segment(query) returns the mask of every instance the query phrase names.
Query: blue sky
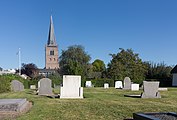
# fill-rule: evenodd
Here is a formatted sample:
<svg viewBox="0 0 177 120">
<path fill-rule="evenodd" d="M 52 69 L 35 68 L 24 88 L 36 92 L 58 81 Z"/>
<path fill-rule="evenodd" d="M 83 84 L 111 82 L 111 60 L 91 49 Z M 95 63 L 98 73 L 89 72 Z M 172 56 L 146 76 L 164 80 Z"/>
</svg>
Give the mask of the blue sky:
<svg viewBox="0 0 177 120">
<path fill-rule="evenodd" d="M 56 39 L 59 46 L 59 51 L 61 54 L 61 50 L 66 50 L 68 46 L 77 44 L 78 45 L 83 45 L 85 49 L 92 59 L 91 63 L 96 59 L 102 59 L 106 64 L 111 60 L 110 53 L 118 53 L 120 48 L 132 48 L 135 53 L 139 53 L 139 57 L 144 61 L 150 61 L 158 63 L 164 62 L 168 65 L 173 65 L 177 64 L 177 6 L 177 0 L 0 0 L 0 67 L 5 69 L 18 67 L 18 57 L 16 54 L 20 46 L 22 54 L 22 63 L 35 63 L 39 68 L 43 68 L 45 65 L 44 52 L 47 41 L 50 17 L 52 13 Z"/>
</svg>

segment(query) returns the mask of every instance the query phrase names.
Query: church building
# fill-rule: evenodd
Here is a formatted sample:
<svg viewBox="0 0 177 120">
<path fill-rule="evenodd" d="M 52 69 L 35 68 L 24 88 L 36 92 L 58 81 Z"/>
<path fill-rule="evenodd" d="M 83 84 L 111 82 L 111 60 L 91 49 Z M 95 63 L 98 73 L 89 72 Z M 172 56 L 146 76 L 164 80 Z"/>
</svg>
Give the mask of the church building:
<svg viewBox="0 0 177 120">
<path fill-rule="evenodd" d="M 57 45 L 55 36 L 54 31 L 54 26 L 52 18 L 52 15 L 50 18 L 50 22 L 49 31 L 47 43 L 45 46 L 45 68 L 43 69 L 39 69 L 39 74 L 43 75 L 47 77 L 49 74 L 54 73 L 59 69 L 59 60 L 58 60 L 59 58 L 58 45 Z"/>
<path fill-rule="evenodd" d="M 59 68 L 59 64 L 58 57 L 59 59 L 58 50 L 58 46 L 56 42 L 55 34 L 54 33 L 54 27 L 52 17 L 51 15 L 50 19 L 50 23 L 49 32 L 47 44 L 45 47 L 45 69 L 57 69 Z"/>
</svg>

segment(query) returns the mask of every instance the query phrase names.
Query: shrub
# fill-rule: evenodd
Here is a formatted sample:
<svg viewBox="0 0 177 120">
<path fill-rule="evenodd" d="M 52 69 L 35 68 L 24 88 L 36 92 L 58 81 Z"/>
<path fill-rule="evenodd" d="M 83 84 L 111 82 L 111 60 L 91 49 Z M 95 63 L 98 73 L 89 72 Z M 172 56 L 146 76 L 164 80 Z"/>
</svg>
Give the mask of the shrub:
<svg viewBox="0 0 177 120">
<path fill-rule="evenodd" d="M 10 85 L 10 80 L 2 76 L 0 76 L 0 93 L 7 92 L 9 92 L 11 90 Z"/>
<path fill-rule="evenodd" d="M 0 78 L 0 93 L 7 92 L 11 90 L 10 85 L 11 85 L 11 81 L 13 80 L 17 80 L 23 83 L 25 89 L 29 89 L 30 82 L 29 84 L 29 81 L 31 80 L 21 78 L 20 76 L 16 75 L 9 74 L 7 75 L 1 75 Z"/>
</svg>

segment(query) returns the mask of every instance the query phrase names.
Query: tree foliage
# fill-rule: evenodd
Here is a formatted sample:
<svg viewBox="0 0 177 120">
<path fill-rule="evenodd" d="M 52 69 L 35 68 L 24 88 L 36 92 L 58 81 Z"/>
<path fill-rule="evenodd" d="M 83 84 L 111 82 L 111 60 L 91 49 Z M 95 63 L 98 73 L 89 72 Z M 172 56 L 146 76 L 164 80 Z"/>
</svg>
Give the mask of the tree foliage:
<svg viewBox="0 0 177 120">
<path fill-rule="evenodd" d="M 108 65 L 108 77 L 113 78 L 111 79 L 116 79 L 123 80 L 126 76 L 131 78 L 133 81 L 134 82 L 141 83 L 144 79 L 145 81 L 145 73 L 147 72 L 147 68 L 146 66 L 138 56 L 138 54 L 133 52 L 133 50 L 131 49 L 123 50 L 125 49 L 120 48 L 120 52 L 116 54 L 110 54 L 112 57 L 112 59 Z"/>
<path fill-rule="evenodd" d="M 39 75 L 39 71 L 36 65 L 32 63 L 26 64 L 23 63 L 22 66 L 21 73 L 24 74 L 25 74 L 30 77 L 33 78 L 37 77 Z"/>
<path fill-rule="evenodd" d="M 83 46 L 79 45 L 72 45 L 74 46 L 69 46 L 67 50 L 62 50 L 62 53 L 60 57 L 60 68 L 61 74 L 74 75 L 82 75 L 80 76 L 85 77 L 88 71 L 89 67 L 89 62 L 91 58 L 85 51 Z"/>
<path fill-rule="evenodd" d="M 146 78 L 151 79 L 165 79 L 166 77 L 166 79 L 171 77 L 171 73 L 170 73 L 172 69 L 172 67 L 171 66 L 167 66 L 164 62 L 160 63 L 158 63 L 146 62 L 147 68 L 148 66 L 148 71 L 146 77 Z"/>
<path fill-rule="evenodd" d="M 93 71 L 96 72 L 101 72 L 105 71 L 106 68 L 104 62 L 102 60 L 98 59 L 97 59 L 92 63 L 93 69 Z"/>
</svg>

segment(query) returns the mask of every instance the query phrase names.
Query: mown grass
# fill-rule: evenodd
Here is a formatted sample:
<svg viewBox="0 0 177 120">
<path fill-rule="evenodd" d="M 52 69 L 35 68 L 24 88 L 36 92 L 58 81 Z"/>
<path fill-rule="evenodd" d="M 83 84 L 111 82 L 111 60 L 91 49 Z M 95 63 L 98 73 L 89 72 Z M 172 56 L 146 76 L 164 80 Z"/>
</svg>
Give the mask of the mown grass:
<svg viewBox="0 0 177 120">
<path fill-rule="evenodd" d="M 137 112 L 177 112 L 177 88 L 171 88 L 167 91 L 160 92 L 162 97 L 161 99 L 146 99 L 136 98 L 124 97 L 124 94 L 139 94 L 143 91 L 134 92 L 130 91 L 126 91 L 118 89 L 110 88 L 111 89 L 95 88 L 84 88 L 84 99 L 67 99 L 49 98 L 47 97 L 34 95 L 32 91 L 30 90 L 26 90 L 23 92 L 13 92 L 0 94 L 0 98 L 27 98 L 28 100 L 33 102 L 33 106 L 31 110 L 27 113 L 17 118 L 17 120 L 73 120 L 122 120 L 126 118 L 132 118 L 132 113 Z M 56 93 L 59 90 L 55 90 Z"/>
</svg>

